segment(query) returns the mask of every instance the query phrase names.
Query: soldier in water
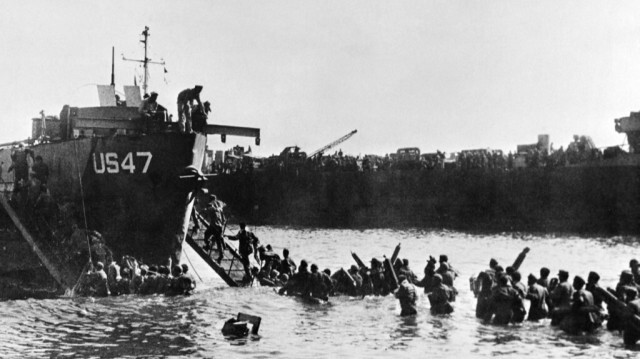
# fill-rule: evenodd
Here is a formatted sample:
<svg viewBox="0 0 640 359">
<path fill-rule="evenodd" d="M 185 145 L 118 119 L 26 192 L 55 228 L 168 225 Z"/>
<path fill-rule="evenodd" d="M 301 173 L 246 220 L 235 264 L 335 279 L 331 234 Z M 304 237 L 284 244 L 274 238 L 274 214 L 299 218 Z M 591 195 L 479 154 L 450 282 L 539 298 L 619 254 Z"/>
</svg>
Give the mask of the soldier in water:
<svg viewBox="0 0 640 359">
<path fill-rule="evenodd" d="M 399 287 L 395 295 L 399 300 L 401 308 L 401 316 L 406 316 L 413 315 L 417 314 L 417 310 L 416 305 L 417 295 L 415 286 L 408 281 L 405 275 L 402 274 L 398 276 L 398 281 L 400 282 Z"/>
<path fill-rule="evenodd" d="M 289 250 L 286 248 L 284 248 L 282 254 L 283 252 L 283 258 L 280 263 L 280 272 L 287 275 L 292 276 L 295 272 L 297 268 L 297 267 L 293 260 L 289 255 Z"/>
<path fill-rule="evenodd" d="M 281 295 L 287 294 L 288 295 L 301 295 L 307 292 L 311 274 L 308 269 L 308 262 L 303 259 L 300 263 L 298 271 L 294 275 L 289 278 L 283 286 L 278 292 Z"/>
<path fill-rule="evenodd" d="M 599 309 L 595 306 L 593 294 L 584 288 L 585 284 L 585 280 L 579 276 L 574 276 L 573 287 L 574 291 L 572 299 L 571 309 L 569 313 L 563 320 L 560 325 L 561 329 L 569 333 L 576 334 L 583 332 L 592 332 L 598 328 L 601 324 L 601 319 L 599 315 Z"/>
<path fill-rule="evenodd" d="M 492 289 L 496 284 L 496 268 L 498 265 L 498 261 L 492 258 L 489 263 L 489 269 L 482 272 L 477 276 L 475 291 L 477 294 L 476 317 L 479 318 L 484 318 L 489 313 L 492 293 Z"/>
<path fill-rule="evenodd" d="M 542 267 L 540 270 L 540 277 L 538 280 L 538 284 L 547 289 L 548 291 L 550 286 L 549 279 L 550 271 L 547 267 Z"/>
<path fill-rule="evenodd" d="M 549 299 L 549 295 L 547 289 L 538 283 L 538 279 L 531 273 L 528 277 L 528 290 L 526 294 L 526 299 L 530 300 L 530 306 L 528 318 L 529 321 L 536 321 L 547 318 L 548 314 L 548 307 L 547 302 Z"/>
<path fill-rule="evenodd" d="M 443 277 L 439 274 L 435 274 L 433 278 L 434 280 L 434 286 L 431 292 L 428 296 L 431 306 L 431 314 L 451 314 L 454 310 L 451 302 L 455 301 L 455 294 L 453 289 L 443 283 Z"/>
<path fill-rule="evenodd" d="M 510 279 L 508 275 L 501 275 L 498 280 L 499 285 L 492 295 L 489 310 L 485 315 L 485 319 L 487 322 L 491 321 L 495 324 L 502 325 L 507 325 L 512 321 L 514 313 L 514 309 L 520 304 L 521 298 L 517 290 L 511 286 Z"/>
<path fill-rule="evenodd" d="M 436 266 L 435 268 L 436 260 L 431 255 L 424 269 L 424 278 L 414 284 L 420 287 L 424 287 L 424 293 L 430 293 L 435 286 L 434 277 L 436 273 Z"/>
<path fill-rule="evenodd" d="M 560 270 L 558 274 L 559 283 L 556 288 L 552 291 L 550 295 L 554 310 L 552 313 L 552 318 L 551 325 L 559 325 L 562 320 L 567 313 L 571 305 L 571 300 L 573 293 L 573 287 L 568 283 L 569 273 L 564 270 Z"/>
</svg>

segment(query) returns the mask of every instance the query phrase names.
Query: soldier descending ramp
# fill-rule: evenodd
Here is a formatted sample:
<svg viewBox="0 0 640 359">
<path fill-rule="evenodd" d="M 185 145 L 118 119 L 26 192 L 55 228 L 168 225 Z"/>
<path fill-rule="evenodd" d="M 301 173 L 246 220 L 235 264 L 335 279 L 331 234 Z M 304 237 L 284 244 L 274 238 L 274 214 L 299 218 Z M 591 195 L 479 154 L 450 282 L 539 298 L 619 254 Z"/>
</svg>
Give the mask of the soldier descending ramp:
<svg viewBox="0 0 640 359">
<path fill-rule="evenodd" d="M 225 241 L 222 256 L 215 250 L 205 250 L 204 231 L 211 225 L 208 221 L 200 215 L 194 207 L 193 212 L 195 216 L 195 220 L 202 224 L 205 228 L 194 228 L 194 223 L 190 223 L 190 227 L 185 239 L 186 241 L 198 254 L 229 286 L 234 287 L 251 285 L 252 280 L 244 280 L 245 274 L 244 267 L 242 263 L 242 259 L 236 248 Z M 230 126 L 226 125 L 217 125 L 207 124 L 204 129 L 208 135 L 220 135 L 222 143 L 226 142 L 226 136 L 232 136 L 251 137 L 255 139 L 256 145 L 260 145 L 260 129 L 256 128 Z M 193 175 L 181 176 L 181 178 L 192 177 L 194 176 L 206 180 L 206 175 Z M 220 261 L 216 262 L 213 258 L 218 258 L 222 257 Z"/>
<path fill-rule="evenodd" d="M 219 253 L 213 249 L 208 251 L 203 248 L 205 243 L 204 238 L 204 232 L 210 225 L 208 221 L 203 218 L 194 208 L 194 212 L 198 222 L 204 225 L 205 228 L 196 229 L 192 228 L 191 234 L 187 235 L 186 241 L 211 268 L 231 287 L 236 287 L 250 285 L 251 281 L 244 280 L 245 272 L 241 257 L 236 248 L 227 242 L 225 242 L 224 250 L 222 255 L 222 259 L 219 263 L 213 259 L 219 257 Z"/>
</svg>

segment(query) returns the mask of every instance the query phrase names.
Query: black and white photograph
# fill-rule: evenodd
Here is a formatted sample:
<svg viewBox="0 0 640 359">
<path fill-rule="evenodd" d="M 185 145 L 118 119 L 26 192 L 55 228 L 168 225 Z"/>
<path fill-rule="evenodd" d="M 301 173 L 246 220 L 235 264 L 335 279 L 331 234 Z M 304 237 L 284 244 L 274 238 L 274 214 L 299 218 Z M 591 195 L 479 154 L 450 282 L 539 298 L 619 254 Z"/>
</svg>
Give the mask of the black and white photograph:
<svg viewBox="0 0 640 359">
<path fill-rule="evenodd" d="M 0 358 L 636 358 L 640 352 L 640 1 L 389 0 L 201 0 L 169 1 L 26 0 L 3 2 L 0 20 Z"/>
</svg>

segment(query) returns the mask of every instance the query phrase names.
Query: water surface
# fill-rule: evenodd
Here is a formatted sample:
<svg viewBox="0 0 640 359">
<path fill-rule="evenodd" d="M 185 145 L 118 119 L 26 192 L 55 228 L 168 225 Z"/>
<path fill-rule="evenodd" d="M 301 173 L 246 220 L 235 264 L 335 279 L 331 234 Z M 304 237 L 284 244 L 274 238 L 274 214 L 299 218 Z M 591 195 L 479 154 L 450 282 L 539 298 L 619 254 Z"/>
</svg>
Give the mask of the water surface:
<svg viewBox="0 0 640 359">
<path fill-rule="evenodd" d="M 302 258 L 334 271 L 352 264 L 351 249 L 367 262 L 372 257 L 390 256 L 397 243 L 403 243 L 399 258 L 408 258 L 415 273 L 421 275 L 428 255 L 447 254 L 451 262 L 461 274 L 455 283 L 460 293 L 451 316 L 431 316 L 426 296 L 419 297 L 419 315 L 402 319 L 397 301 L 394 297 L 334 298 L 327 305 L 312 305 L 290 297 L 279 297 L 270 287 L 228 288 L 189 250 L 184 260 L 192 262 L 200 280 L 196 294 L 188 297 L 130 296 L 96 299 L 90 298 L 6 301 L 0 303 L 0 357 L 193 357 L 312 358 L 358 357 L 381 358 L 428 357 L 436 358 L 507 357 L 563 358 L 578 357 L 630 358 L 640 356 L 638 350 L 625 349 L 620 334 L 602 330 L 590 336 L 570 336 L 544 322 L 505 327 L 485 325 L 475 318 L 475 299 L 469 289 L 468 278 L 486 268 L 492 256 L 506 268 L 524 247 L 530 247 L 531 251 L 521 268 L 523 278 L 547 265 L 555 275 L 560 268 L 585 277 L 591 269 L 600 272 L 602 285 L 615 286 L 619 274 L 633 257 L 640 257 L 636 238 L 585 238 L 511 234 L 489 235 L 443 231 L 399 230 L 326 230 L 258 227 L 253 230 L 264 243 L 269 243 L 279 252 L 286 246 L 297 263 Z M 225 339 L 220 332 L 224 321 L 239 312 L 254 314 L 263 318 L 259 336 L 233 341 Z"/>
</svg>

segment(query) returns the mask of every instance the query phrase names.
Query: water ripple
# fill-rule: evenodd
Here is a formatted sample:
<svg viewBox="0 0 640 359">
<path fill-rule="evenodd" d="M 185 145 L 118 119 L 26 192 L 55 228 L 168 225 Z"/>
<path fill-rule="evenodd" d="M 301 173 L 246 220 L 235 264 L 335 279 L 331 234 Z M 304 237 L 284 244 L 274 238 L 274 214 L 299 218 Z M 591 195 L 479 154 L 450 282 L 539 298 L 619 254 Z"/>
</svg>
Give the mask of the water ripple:
<svg viewBox="0 0 640 359">
<path fill-rule="evenodd" d="M 263 242 L 271 243 L 276 251 L 288 247 L 294 260 L 304 259 L 333 270 L 352 265 L 351 250 L 356 251 L 365 262 L 374 257 L 390 256 L 397 244 L 402 243 L 401 258 L 407 258 L 416 273 L 421 273 L 428 255 L 448 254 L 451 262 L 461 274 L 456 284 L 460 292 L 453 314 L 446 316 L 431 316 L 426 296 L 420 294 L 417 317 L 401 318 L 399 304 L 393 297 L 333 298 L 328 305 L 312 305 L 294 298 L 277 296 L 271 288 L 226 288 L 208 282 L 200 283 L 197 293 L 191 297 L 135 296 L 94 299 L 90 298 L 10 301 L 0 303 L 0 358 L 77 357 L 125 358 L 186 357 L 314 358 L 323 357 L 413 358 L 420 357 L 497 357 L 518 358 L 526 356 L 558 358 L 584 357 L 631 358 L 639 356 L 638 350 L 625 349 L 620 335 L 602 330 L 593 335 L 579 337 L 567 335 L 549 325 L 548 321 L 505 327 L 485 325 L 475 318 L 475 299 L 469 290 L 468 278 L 487 267 L 489 258 L 495 258 L 503 265 L 509 265 L 525 246 L 532 249 L 521 269 L 522 274 L 537 273 L 540 267 L 547 266 L 555 273 L 560 269 L 585 276 L 591 270 L 599 271 L 602 285 L 614 286 L 620 272 L 640 245 L 634 237 L 588 238 L 520 233 L 478 234 L 448 231 L 404 230 L 336 230 L 259 227 L 254 230 Z M 263 317 L 260 335 L 241 340 L 227 340 L 220 333 L 224 321 L 239 312 L 246 312 Z M 194 268 L 203 273 L 206 268 Z"/>
</svg>

